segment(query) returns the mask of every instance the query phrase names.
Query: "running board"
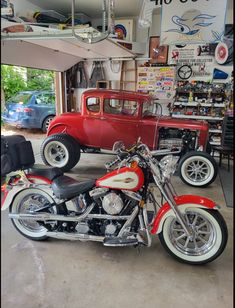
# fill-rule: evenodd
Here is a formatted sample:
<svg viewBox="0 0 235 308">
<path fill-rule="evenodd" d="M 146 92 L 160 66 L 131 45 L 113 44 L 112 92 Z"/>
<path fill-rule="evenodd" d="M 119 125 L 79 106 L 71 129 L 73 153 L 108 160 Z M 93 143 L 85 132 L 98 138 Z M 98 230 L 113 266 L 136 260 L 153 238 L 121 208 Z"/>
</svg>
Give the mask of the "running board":
<svg viewBox="0 0 235 308">
<path fill-rule="evenodd" d="M 105 237 L 100 236 L 96 236 L 85 234 L 72 233 L 64 232 L 58 232 L 48 231 L 46 234 L 46 236 L 59 239 L 68 240 L 75 241 L 73 240 L 86 241 L 92 241 L 103 242 L 104 238 Z"/>
</svg>

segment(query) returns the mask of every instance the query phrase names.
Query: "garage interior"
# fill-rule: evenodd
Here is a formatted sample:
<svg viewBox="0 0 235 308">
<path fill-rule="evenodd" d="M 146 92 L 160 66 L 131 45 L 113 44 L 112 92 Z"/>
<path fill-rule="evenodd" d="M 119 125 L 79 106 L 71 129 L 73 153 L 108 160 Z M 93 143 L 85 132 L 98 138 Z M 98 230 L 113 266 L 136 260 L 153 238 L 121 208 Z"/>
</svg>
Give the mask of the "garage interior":
<svg viewBox="0 0 235 308">
<path fill-rule="evenodd" d="M 116 31 L 111 19 L 106 19 L 103 5 L 106 1 L 96 0 L 58 1 L 46 0 L 11 0 L 14 10 L 14 21 L 2 17 L 1 34 L 1 64 L 51 70 L 55 72 L 56 112 L 58 116 L 68 112 L 75 113 L 81 111 L 81 96 L 84 91 L 93 88 L 142 92 L 158 95 L 158 101 L 162 107 L 162 115 L 177 118 L 199 119 L 206 116 L 211 126 L 210 143 L 212 147 L 211 155 L 215 158 L 219 168 L 218 176 L 212 184 L 205 188 L 192 187 L 184 184 L 176 174 L 172 180 L 176 191 L 180 194 L 201 195 L 216 201 L 228 227 L 228 243 L 222 255 L 212 263 L 196 266 L 180 263 L 167 254 L 156 235 L 150 248 L 114 247 L 105 247 L 101 243 L 57 240 L 53 239 L 43 242 L 32 241 L 17 233 L 9 219 L 7 211 L 2 212 L 1 221 L 1 271 L 1 299 L 2 307 L 34 308 L 39 307 L 83 308 L 89 305 L 108 308 L 131 307 L 182 307 L 219 307 L 230 308 L 233 304 L 233 250 L 234 246 L 233 229 L 233 144 L 230 145 L 230 154 L 221 152 L 220 146 L 223 136 L 221 132 L 224 116 L 227 115 L 233 119 L 233 61 L 222 65 L 215 61 L 211 64 L 210 60 L 215 57 L 215 50 L 199 51 L 209 59 L 206 65 L 186 80 L 194 80 L 195 84 L 206 82 L 212 77 L 212 83 L 221 85 L 230 89 L 226 103 L 221 110 L 216 110 L 210 118 L 205 107 L 200 116 L 194 115 L 194 108 L 190 109 L 180 95 L 180 87 L 184 85 L 184 80 L 179 77 L 180 72 L 176 71 L 173 89 L 152 89 L 141 77 L 143 70 L 147 70 L 172 67 L 177 70 L 174 60 L 174 53 L 188 46 L 174 49 L 176 44 L 167 46 L 167 54 L 163 60 L 155 55 L 161 52 L 160 43 L 151 47 L 161 36 L 162 16 L 163 9 L 161 4 L 168 1 L 132 0 L 115 0 L 114 15 L 115 25 L 119 25 Z M 109 151 L 101 154 L 91 153 L 82 153 L 79 163 L 66 174 L 75 179 L 81 181 L 97 179 L 106 173 L 105 164 L 115 158 Z M 70 17 L 73 10 L 82 23 L 73 27 L 72 23 L 66 27 L 58 23 L 32 20 L 36 12 L 50 12 L 49 17 Z M 36 163 L 43 164 L 40 154 L 40 147 L 43 140 L 41 135 L 31 135 L 30 140 L 33 147 Z M 225 15 L 225 29 L 233 29 L 233 0 L 228 0 Z M 226 78 L 214 78 L 217 71 L 224 73 Z M 11 30 L 16 24 L 22 26 L 21 30 Z M 149 25 L 140 22 L 148 20 Z M 108 25 L 113 33 L 108 33 Z M 188 101 L 194 104 L 189 95 Z M 219 97 L 215 104 L 221 102 Z M 160 197 L 156 191 L 156 198 Z"/>
</svg>

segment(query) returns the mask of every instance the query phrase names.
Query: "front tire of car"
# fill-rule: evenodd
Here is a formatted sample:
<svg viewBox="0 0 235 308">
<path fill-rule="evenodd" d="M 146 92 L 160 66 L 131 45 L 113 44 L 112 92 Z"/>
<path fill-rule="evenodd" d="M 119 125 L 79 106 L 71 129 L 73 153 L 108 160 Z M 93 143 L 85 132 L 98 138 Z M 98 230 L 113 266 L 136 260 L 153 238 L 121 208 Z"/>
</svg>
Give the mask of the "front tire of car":
<svg viewBox="0 0 235 308">
<path fill-rule="evenodd" d="M 192 151 L 185 154 L 180 160 L 178 168 L 180 177 L 183 182 L 191 186 L 198 187 L 202 187 L 200 188 L 206 187 L 212 183 L 215 179 L 217 175 L 218 171 L 218 167 L 216 162 L 214 158 L 205 152 Z"/>
<path fill-rule="evenodd" d="M 64 134 L 56 134 L 48 137 L 42 143 L 40 151 L 41 157 L 44 163 L 51 166 L 60 168 L 64 173 L 70 170 L 77 164 L 80 159 L 80 147 L 77 141 L 72 137 L 68 135 Z"/>
</svg>

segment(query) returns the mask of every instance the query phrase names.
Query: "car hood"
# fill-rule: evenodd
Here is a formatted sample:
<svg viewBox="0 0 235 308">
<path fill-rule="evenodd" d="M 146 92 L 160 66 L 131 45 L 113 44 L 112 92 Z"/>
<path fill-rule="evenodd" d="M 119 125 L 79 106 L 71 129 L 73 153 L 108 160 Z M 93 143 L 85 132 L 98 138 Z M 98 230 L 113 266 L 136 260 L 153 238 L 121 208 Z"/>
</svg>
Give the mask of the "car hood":
<svg viewBox="0 0 235 308">
<path fill-rule="evenodd" d="M 159 127 L 167 127 L 187 129 L 194 130 L 207 130 L 209 129 L 209 125 L 207 121 L 201 120 L 181 119 L 173 118 L 169 116 L 163 116 L 159 117 L 153 117 L 146 119 L 146 121 L 155 123 L 157 122 Z"/>
</svg>

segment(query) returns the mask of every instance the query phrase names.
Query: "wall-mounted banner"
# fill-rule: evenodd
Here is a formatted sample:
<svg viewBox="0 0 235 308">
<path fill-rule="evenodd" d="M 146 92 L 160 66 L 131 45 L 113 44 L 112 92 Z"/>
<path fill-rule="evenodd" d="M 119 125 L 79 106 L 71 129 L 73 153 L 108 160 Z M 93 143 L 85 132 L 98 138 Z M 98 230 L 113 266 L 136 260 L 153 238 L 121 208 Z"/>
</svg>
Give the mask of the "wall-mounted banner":
<svg viewBox="0 0 235 308">
<path fill-rule="evenodd" d="M 169 0 L 166 5 L 165 1 L 162 6 L 161 31 L 161 44 L 173 45 L 176 44 L 194 44 L 213 43 L 220 42 L 224 33 L 225 27 L 225 20 L 227 5 L 227 0 Z"/>
<path fill-rule="evenodd" d="M 207 80 L 208 78 L 212 78 L 214 63 L 215 65 L 215 60 L 213 54 L 216 46 L 214 44 L 208 45 L 210 44 L 200 45 L 193 44 L 189 45 L 186 45 L 179 48 L 175 46 L 169 46 L 168 63 L 169 65 L 176 64 L 178 69 L 177 70 L 176 78 L 179 80 L 184 79 L 188 79 L 190 78 L 194 80 Z M 191 74 L 186 74 L 188 72 L 187 66 L 190 67 Z M 186 75 L 184 77 L 184 72 Z M 182 71 L 182 74 L 179 72 Z"/>
</svg>

